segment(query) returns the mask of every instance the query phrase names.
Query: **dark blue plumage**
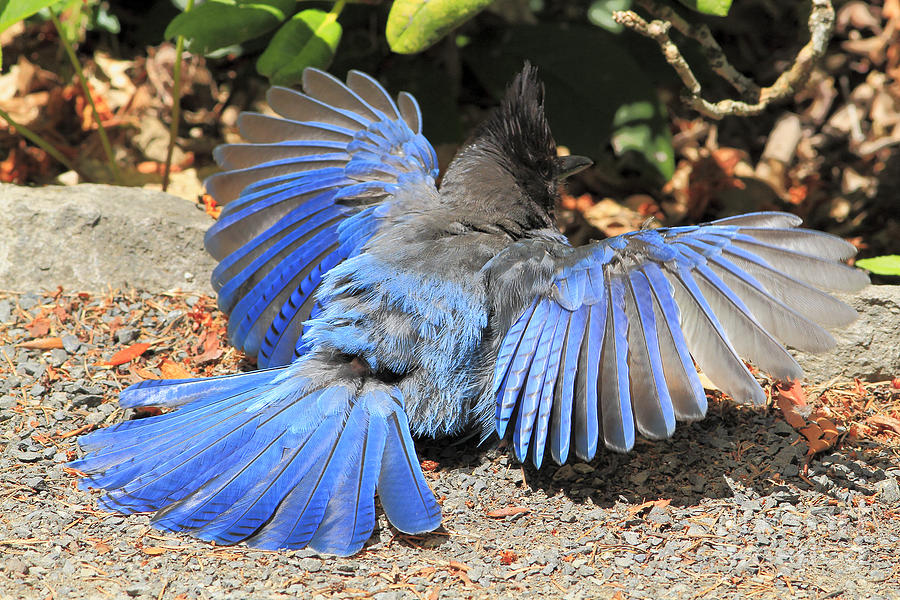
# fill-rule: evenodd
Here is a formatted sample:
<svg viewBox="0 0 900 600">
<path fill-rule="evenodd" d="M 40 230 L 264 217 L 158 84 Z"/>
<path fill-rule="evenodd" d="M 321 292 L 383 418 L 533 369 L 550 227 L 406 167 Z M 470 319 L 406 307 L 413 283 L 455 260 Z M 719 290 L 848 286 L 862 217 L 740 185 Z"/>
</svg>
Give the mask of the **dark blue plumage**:
<svg viewBox="0 0 900 600">
<path fill-rule="evenodd" d="M 80 438 L 86 456 L 72 465 L 87 474 L 84 485 L 106 489 L 100 506 L 125 513 L 155 510 L 154 525 L 226 544 L 242 542 L 265 548 L 310 548 L 343 556 L 360 550 L 374 528 L 376 491 L 389 521 L 403 532 L 426 532 L 440 525 L 440 511 L 419 467 L 411 436 L 449 436 L 472 428 L 509 437 L 519 460 L 566 462 L 570 454 L 589 461 L 601 447 L 628 452 L 639 434 L 655 440 L 672 436 L 676 422 L 703 418 L 707 401 L 694 364 L 735 400 L 762 403 L 766 397 L 740 356 L 779 378 L 800 378 L 802 370 L 780 344 L 821 352 L 835 343 L 826 330 L 852 322 L 854 311 L 822 291 L 853 291 L 867 284 L 864 274 L 838 262 L 853 255 L 853 246 L 831 236 L 797 228 L 801 220 L 783 213 L 756 213 L 702 225 L 639 231 L 575 248 L 555 229 L 554 208 L 561 180 L 590 163 L 578 157 L 559 157 L 543 112 L 543 90 L 527 65 L 511 86 L 502 105 L 450 164 L 438 189 L 435 152 L 421 134 L 421 116 L 414 98 L 402 93 L 395 102 L 371 77 L 351 71 L 345 84 L 316 69 L 304 73 L 304 95 L 282 87 L 271 90 L 268 102 L 281 117 L 244 114 L 239 125 L 248 143 L 223 146 L 215 154 L 225 171 L 208 179 L 207 188 L 225 208 L 206 238 L 207 250 L 220 261 L 212 279 L 234 343 L 267 369 L 210 379 L 143 382 L 122 392 L 121 406 L 159 406 L 173 410 L 157 416 L 121 423 Z"/>
</svg>

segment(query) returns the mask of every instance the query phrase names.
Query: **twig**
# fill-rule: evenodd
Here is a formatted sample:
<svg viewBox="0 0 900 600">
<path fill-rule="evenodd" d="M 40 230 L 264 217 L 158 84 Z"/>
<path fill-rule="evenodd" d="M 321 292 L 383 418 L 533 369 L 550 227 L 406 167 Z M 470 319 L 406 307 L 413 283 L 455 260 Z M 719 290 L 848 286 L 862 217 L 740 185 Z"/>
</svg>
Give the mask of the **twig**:
<svg viewBox="0 0 900 600">
<path fill-rule="evenodd" d="M 173 96 L 171 113 L 170 134 L 163 174 L 162 187 L 162 191 L 166 191 L 169 183 L 173 153 L 179 125 L 180 117 L 181 77 L 183 52 L 185 39 L 183 35 L 178 35 L 176 39 L 176 48 L 175 61 L 173 71 Z M 193 8 L 194 0 L 188 0 L 184 12 L 190 12 Z"/>
<path fill-rule="evenodd" d="M 771 104 L 789 97 L 804 84 L 817 61 L 824 54 L 834 26 L 835 13 L 830 0 L 812 0 L 812 8 L 808 22 L 810 40 L 798 53 L 790 68 L 781 74 L 772 85 L 760 89 L 728 64 L 721 50 L 705 26 L 695 27 L 691 26 L 669 9 L 664 9 L 651 0 L 639 0 L 640 4 L 656 17 L 664 17 L 670 20 L 655 19 L 649 22 L 633 11 L 618 11 L 612 14 L 615 21 L 657 42 L 665 58 L 677 73 L 687 89 L 683 99 L 691 108 L 712 119 L 720 119 L 729 115 L 748 116 L 759 114 Z M 756 99 L 755 103 L 729 99 L 711 102 L 702 97 L 702 87 L 678 47 L 670 38 L 668 32 L 673 25 L 678 30 L 701 43 L 714 70 L 740 92 L 753 93 Z"/>
<path fill-rule="evenodd" d="M 752 97 L 758 96 L 760 89 L 756 83 L 733 67 L 728 61 L 724 52 L 712 35 L 709 27 L 705 24 L 690 24 L 680 15 L 670 7 L 653 0 L 637 0 L 637 4 L 656 17 L 671 23 L 674 28 L 682 34 L 697 41 L 702 47 L 706 58 L 710 65 L 717 74 L 724 79 L 742 95 Z"/>
<path fill-rule="evenodd" d="M 48 12 L 60 38 L 60 40 L 76 72 L 84 94 L 92 110 L 93 116 L 97 124 L 102 145 L 107 156 L 114 180 L 118 183 L 121 183 L 121 176 L 116 163 L 113 151 L 104 127 L 102 123 L 92 95 L 80 64 L 72 46 L 66 36 L 58 17 L 52 9 Z"/>
</svg>

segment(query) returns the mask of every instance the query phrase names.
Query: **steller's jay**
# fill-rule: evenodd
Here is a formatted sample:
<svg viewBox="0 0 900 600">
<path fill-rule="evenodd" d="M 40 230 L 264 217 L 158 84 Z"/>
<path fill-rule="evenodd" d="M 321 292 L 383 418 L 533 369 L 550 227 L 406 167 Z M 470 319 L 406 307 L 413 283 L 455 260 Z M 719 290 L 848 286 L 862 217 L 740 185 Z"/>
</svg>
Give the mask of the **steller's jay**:
<svg viewBox="0 0 900 600">
<path fill-rule="evenodd" d="M 727 218 L 703 225 L 642 230 L 573 248 L 555 226 L 554 209 L 561 180 L 591 163 L 578 156 L 559 157 L 543 110 L 543 87 L 528 64 L 510 85 L 502 104 L 452 160 L 438 188 L 435 152 L 421 132 L 421 115 L 415 99 L 402 92 L 395 102 L 373 78 L 352 70 L 345 83 L 313 68 L 303 73 L 304 94 L 277 86 L 268 93 L 269 104 L 281 117 L 243 113 L 239 128 L 249 143 L 218 147 L 215 158 L 227 170 L 208 179 L 207 189 L 225 209 L 206 237 L 206 248 L 220 263 L 211 277 L 234 344 L 258 360 L 261 370 L 214 378 L 144 381 L 121 392 L 123 407 L 158 406 L 174 411 L 101 429 L 79 439 L 86 456 L 72 465 L 87 475 L 82 485 L 106 489 L 99 505 L 123 513 L 155 511 L 154 526 L 225 544 L 244 542 L 266 549 L 308 547 L 346 556 L 360 550 L 374 529 L 376 491 L 390 523 L 405 533 L 435 530 L 441 519 L 439 507 L 422 474 L 412 438 L 448 436 L 473 428 L 511 438 L 516 457 L 540 466 L 547 452 L 560 465 L 571 455 L 589 461 L 601 446 L 623 452 L 633 448 L 636 432 L 653 440 L 671 436 L 677 422 L 703 418 L 708 404 L 694 364 L 733 399 L 762 404 L 766 396 L 739 356 L 780 379 L 799 379 L 802 370 L 780 343 L 811 351 L 824 351 L 835 343 L 825 328 L 843 327 L 855 318 L 854 310 L 822 291 L 855 291 L 868 283 L 865 274 L 839 262 L 855 254 L 854 246 L 828 234 L 798 228 L 800 218 L 772 211 Z"/>
</svg>

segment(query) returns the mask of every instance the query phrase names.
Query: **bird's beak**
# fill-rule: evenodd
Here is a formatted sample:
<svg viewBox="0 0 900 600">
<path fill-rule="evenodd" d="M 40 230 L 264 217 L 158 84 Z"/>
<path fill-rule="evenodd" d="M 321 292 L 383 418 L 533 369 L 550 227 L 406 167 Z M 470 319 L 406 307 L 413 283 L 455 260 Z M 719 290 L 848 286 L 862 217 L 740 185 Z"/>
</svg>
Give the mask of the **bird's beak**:
<svg viewBox="0 0 900 600">
<path fill-rule="evenodd" d="M 556 173 L 557 179 L 562 180 L 567 178 L 593 165 L 594 161 L 587 157 L 574 155 L 560 156 L 555 158 Z"/>
</svg>

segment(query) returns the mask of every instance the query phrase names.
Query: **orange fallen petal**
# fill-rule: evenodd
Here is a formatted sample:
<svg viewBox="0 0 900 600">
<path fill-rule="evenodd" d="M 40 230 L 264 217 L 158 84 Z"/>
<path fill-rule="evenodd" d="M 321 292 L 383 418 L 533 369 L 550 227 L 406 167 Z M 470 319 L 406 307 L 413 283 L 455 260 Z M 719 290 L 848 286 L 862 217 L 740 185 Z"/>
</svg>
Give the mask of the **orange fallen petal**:
<svg viewBox="0 0 900 600">
<path fill-rule="evenodd" d="M 802 435 L 807 438 L 808 442 L 812 443 L 822 438 L 823 433 L 822 429 L 816 424 L 809 424 L 799 430 Z"/>
<path fill-rule="evenodd" d="M 826 441 L 822 439 L 816 439 L 818 440 L 808 441 L 808 453 L 810 456 L 831 448 L 831 444 Z"/>
<path fill-rule="evenodd" d="M 202 203 L 204 203 L 205 211 L 211 218 L 218 219 L 222 208 L 218 206 L 215 200 L 212 196 L 208 194 L 204 194 L 201 199 Z"/>
<path fill-rule="evenodd" d="M 113 354 L 111 358 L 103 364 L 114 366 L 123 364 L 129 362 L 143 354 L 151 345 L 147 343 L 136 343 Z"/>
</svg>

